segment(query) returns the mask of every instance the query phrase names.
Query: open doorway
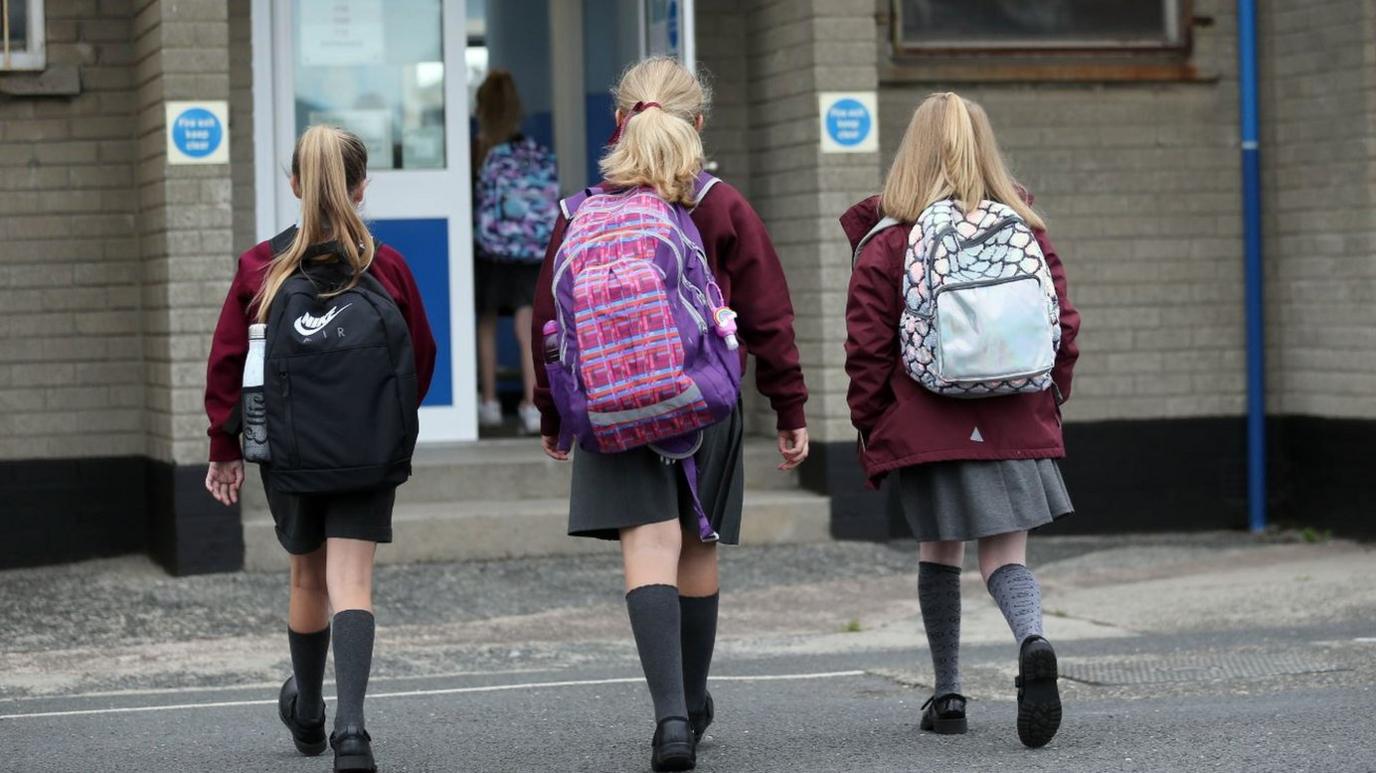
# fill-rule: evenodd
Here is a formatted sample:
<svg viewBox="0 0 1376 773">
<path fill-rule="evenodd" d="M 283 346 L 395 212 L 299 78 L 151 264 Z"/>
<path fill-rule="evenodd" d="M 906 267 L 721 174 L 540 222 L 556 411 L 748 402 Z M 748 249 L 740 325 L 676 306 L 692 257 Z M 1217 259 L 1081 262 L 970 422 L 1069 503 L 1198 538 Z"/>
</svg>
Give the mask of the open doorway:
<svg viewBox="0 0 1376 773">
<path fill-rule="evenodd" d="M 550 186 L 562 197 L 598 181 L 597 163 L 614 126 L 611 90 L 621 71 L 647 51 L 686 55 L 692 25 L 682 23 L 692 6 L 672 0 L 470 0 L 467 9 L 467 86 L 473 111 L 469 123 L 474 184 L 474 292 L 480 438 L 505 437 L 538 433 L 538 416 L 527 403 L 532 374 L 523 342 L 538 266 L 544 252 L 500 242 L 482 225 L 496 216 L 483 213 L 484 185 L 492 192 L 496 175 L 515 173 L 511 164 L 502 165 L 512 151 L 492 148 L 504 143 L 527 148 L 518 167 L 525 185 L 535 185 L 551 176 Z M 513 124 L 503 123 L 502 117 L 518 102 L 520 111 Z"/>
</svg>

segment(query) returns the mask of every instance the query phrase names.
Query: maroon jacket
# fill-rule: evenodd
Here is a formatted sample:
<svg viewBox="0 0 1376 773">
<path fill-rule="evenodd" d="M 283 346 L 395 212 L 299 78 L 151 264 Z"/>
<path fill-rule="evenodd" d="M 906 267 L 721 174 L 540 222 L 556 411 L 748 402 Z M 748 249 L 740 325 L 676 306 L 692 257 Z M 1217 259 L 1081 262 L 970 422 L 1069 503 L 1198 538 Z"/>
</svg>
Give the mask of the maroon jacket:
<svg viewBox="0 0 1376 773">
<path fill-rule="evenodd" d="M 700 232 L 707 258 L 727 304 L 739 314 L 738 323 L 743 359 L 746 352 L 756 357 L 756 378 L 758 390 L 770 400 L 780 430 L 806 427 L 804 407 L 808 395 L 802 373 L 793 330 L 794 314 L 784 271 L 762 221 L 738 190 L 723 181 L 715 185 L 691 215 Z M 560 424 L 556 407 L 550 395 L 544 361 L 542 328 L 555 314 L 552 275 L 554 257 L 563 240 L 567 222 L 561 215 L 555 226 L 539 276 L 535 297 L 531 345 L 537 379 L 535 402 L 542 414 L 542 434 L 549 436 L 558 434 Z"/>
<path fill-rule="evenodd" d="M 853 271 L 847 302 L 846 370 L 850 377 L 848 399 L 853 423 L 861 435 L 860 456 L 871 486 L 876 486 L 889 471 L 916 464 L 952 460 L 1058 458 L 1065 456 L 1056 391 L 968 400 L 941 396 L 925 389 L 901 367 L 898 337 L 906 244 L 911 225 L 900 225 L 881 232 L 866 244 Z M 1072 370 L 1078 357 L 1076 338 L 1081 317 L 1069 301 L 1064 267 L 1043 231 L 1035 234 L 1047 261 L 1060 300 L 1062 339 L 1052 377 L 1064 401 L 1071 393 Z M 877 196 L 855 204 L 840 220 L 853 248 L 880 219 Z"/>
<path fill-rule="evenodd" d="M 206 377 L 205 406 L 209 421 L 210 461 L 232 461 L 242 458 L 236 427 L 244 364 L 248 347 L 248 327 L 254 320 L 249 306 L 260 289 L 271 259 L 287 247 L 295 229 L 289 229 L 271 240 L 260 243 L 240 256 L 235 276 L 225 301 L 213 336 Z M 395 301 L 408 325 L 416 364 L 420 399 L 426 394 L 434 371 L 436 348 L 417 285 L 402 255 L 384 243 L 377 251 L 369 271 Z"/>
</svg>

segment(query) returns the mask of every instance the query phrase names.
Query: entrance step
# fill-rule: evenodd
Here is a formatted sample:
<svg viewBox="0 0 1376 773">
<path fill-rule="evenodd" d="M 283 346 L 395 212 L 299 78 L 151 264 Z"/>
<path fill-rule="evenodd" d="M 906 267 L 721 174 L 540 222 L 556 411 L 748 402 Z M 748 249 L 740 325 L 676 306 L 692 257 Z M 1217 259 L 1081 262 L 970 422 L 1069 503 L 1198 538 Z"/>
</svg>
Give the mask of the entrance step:
<svg viewBox="0 0 1376 773">
<path fill-rule="evenodd" d="M 486 501 L 567 498 L 572 465 L 556 462 L 546 457 L 535 439 L 512 439 L 422 446 L 413 457 L 413 477 L 398 490 L 398 504 L 441 503 L 479 500 Z M 745 443 L 746 491 L 794 491 L 798 485 L 797 472 L 784 473 L 777 470 L 779 455 L 772 440 L 752 439 Z M 255 473 L 244 488 L 242 499 L 246 522 L 252 512 L 268 510 L 265 495 Z"/>
<path fill-rule="evenodd" d="M 398 503 L 393 518 L 394 543 L 378 547 L 377 560 L 381 564 L 478 560 L 615 551 L 615 542 L 567 536 L 567 498 L 526 499 L 506 500 L 458 500 L 446 503 Z M 740 541 L 749 545 L 821 542 L 829 539 L 830 502 L 826 497 L 803 491 L 747 490 Z M 288 557 L 277 542 L 272 521 L 266 512 L 244 513 L 245 568 L 254 572 L 286 569 Z"/>
</svg>

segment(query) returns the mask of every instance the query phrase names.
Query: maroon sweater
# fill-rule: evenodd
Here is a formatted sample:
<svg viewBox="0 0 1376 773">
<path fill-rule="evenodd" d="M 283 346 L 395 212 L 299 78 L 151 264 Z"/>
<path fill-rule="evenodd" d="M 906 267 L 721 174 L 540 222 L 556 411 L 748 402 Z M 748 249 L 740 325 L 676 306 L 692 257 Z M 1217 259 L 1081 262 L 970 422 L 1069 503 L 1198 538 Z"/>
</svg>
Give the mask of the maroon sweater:
<svg viewBox="0 0 1376 773">
<path fill-rule="evenodd" d="M 950 398 L 927 391 L 900 366 L 898 330 L 903 304 L 901 288 L 910 223 L 884 230 L 866 244 L 854 269 L 849 289 L 847 308 L 846 370 L 851 379 L 848 394 L 852 422 L 861 433 L 861 459 L 873 487 L 891 470 L 918 464 L 954 460 L 1056 458 L 1064 457 L 1060 410 L 1052 390 L 1040 393 L 973 399 Z M 1052 376 L 1063 400 L 1070 398 L 1073 367 L 1078 357 L 1077 335 L 1081 318 L 1069 299 L 1064 267 L 1043 231 L 1034 232 L 1045 257 L 1059 298 L 1062 338 Z M 840 220 L 853 247 L 880 219 L 875 196 L 854 205 Z"/>
<path fill-rule="evenodd" d="M 238 437 L 237 420 L 244 364 L 248 348 L 248 328 L 255 320 L 249 306 L 261 288 L 270 260 L 289 245 L 294 229 L 289 229 L 271 240 L 260 243 L 240 256 L 235 276 L 224 304 L 213 336 L 206 377 L 205 406 L 209 421 L 210 461 L 220 462 L 240 459 L 242 455 Z M 424 398 L 434 371 L 436 349 L 417 285 L 402 255 L 384 243 L 377 251 L 369 271 L 395 301 L 408 325 L 414 352 L 420 399 Z"/>
<path fill-rule="evenodd" d="M 784 271 L 761 219 L 738 190 L 723 181 L 714 186 L 691 216 L 700 232 L 708 261 L 728 305 L 739 314 L 738 323 L 743 358 L 747 352 L 756 358 L 756 379 L 758 390 L 770 400 L 780 430 L 806 427 L 804 407 L 807 395 L 793 329 L 794 314 Z M 531 345 L 537 379 L 535 402 L 542 414 L 542 434 L 549 436 L 558 435 L 560 423 L 557 409 L 550 395 L 544 364 L 542 328 L 555 314 L 552 275 L 554 257 L 562 243 L 567 223 L 561 215 L 555 226 L 539 276 L 535 298 Z"/>
</svg>

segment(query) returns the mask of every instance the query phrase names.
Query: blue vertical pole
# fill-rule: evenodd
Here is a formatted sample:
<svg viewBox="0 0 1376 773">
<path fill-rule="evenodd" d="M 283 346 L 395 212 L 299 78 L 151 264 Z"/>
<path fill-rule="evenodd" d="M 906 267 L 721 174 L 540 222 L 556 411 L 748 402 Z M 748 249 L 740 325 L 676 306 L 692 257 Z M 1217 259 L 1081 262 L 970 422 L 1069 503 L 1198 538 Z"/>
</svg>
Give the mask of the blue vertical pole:
<svg viewBox="0 0 1376 773">
<path fill-rule="evenodd" d="M 1255 0 L 1238 0 L 1237 5 L 1244 254 L 1246 339 L 1247 353 L 1247 409 L 1248 505 L 1250 530 L 1260 532 L 1267 526 L 1267 466 L 1263 284 L 1261 230 L 1261 209 Z"/>
</svg>

